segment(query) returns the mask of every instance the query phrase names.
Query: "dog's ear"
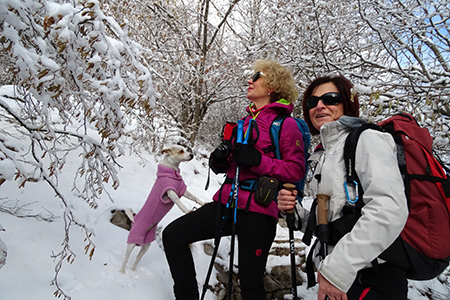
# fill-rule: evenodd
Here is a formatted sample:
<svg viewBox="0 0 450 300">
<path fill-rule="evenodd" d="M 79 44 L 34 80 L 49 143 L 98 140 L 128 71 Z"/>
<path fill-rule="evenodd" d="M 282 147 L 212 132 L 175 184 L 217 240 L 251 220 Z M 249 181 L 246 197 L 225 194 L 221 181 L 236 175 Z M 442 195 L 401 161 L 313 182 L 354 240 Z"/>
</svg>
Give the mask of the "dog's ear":
<svg viewBox="0 0 450 300">
<path fill-rule="evenodd" d="M 184 147 L 188 152 L 193 153 L 193 151 L 192 147 L 191 147 L 189 142 L 187 140 L 183 139 L 184 140 L 179 140 L 177 143 L 177 145 Z"/>
<path fill-rule="evenodd" d="M 161 152 L 161 154 L 167 154 L 171 152 L 171 149 L 169 148 L 165 148 L 167 149 L 163 149 Z"/>
</svg>

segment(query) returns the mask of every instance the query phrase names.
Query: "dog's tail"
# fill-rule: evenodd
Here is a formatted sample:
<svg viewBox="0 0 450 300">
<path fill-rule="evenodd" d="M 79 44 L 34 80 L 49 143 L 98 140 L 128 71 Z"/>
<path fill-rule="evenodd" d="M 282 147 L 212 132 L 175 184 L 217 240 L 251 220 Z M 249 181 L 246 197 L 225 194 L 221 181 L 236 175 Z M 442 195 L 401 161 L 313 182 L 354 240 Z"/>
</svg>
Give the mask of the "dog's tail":
<svg viewBox="0 0 450 300">
<path fill-rule="evenodd" d="M 134 216 L 135 214 L 131 208 L 126 208 L 125 211 L 125 213 L 129 219 L 133 222 L 134 222 Z"/>
</svg>

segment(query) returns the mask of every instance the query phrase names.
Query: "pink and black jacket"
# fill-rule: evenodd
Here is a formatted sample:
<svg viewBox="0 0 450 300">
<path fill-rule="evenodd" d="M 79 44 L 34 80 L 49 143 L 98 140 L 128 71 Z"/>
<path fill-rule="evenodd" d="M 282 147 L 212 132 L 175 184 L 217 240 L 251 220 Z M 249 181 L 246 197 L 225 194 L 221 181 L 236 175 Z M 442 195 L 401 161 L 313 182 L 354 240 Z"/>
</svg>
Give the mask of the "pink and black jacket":
<svg viewBox="0 0 450 300">
<path fill-rule="evenodd" d="M 256 111 L 253 110 L 251 105 L 247 108 L 248 116 L 245 117 L 244 128 L 244 132 L 246 132 L 251 119 L 255 120 L 259 130 L 259 134 L 256 143 L 252 146 L 263 154 L 260 165 L 256 166 L 241 165 L 239 180 L 243 182 L 247 180 L 256 180 L 263 175 L 275 178 L 281 182 L 296 182 L 303 178 L 305 170 L 303 139 L 295 120 L 292 118 L 287 118 L 284 122 L 280 135 L 280 148 L 282 159 L 280 160 L 275 158 L 272 148 L 272 143 L 270 135 L 270 128 L 273 121 L 278 115 L 290 115 L 293 109 L 293 104 L 283 99 L 276 102 L 271 103 Z M 238 195 L 238 208 L 268 215 L 277 219 L 279 211 L 275 200 L 267 207 L 261 206 L 254 201 L 254 194 L 249 198 L 251 192 L 241 188 Z M 220 198 L 222 204 L 227 204 L 232 186 L 231 182 L 235 175 L 236 171 L 236 165 L 229 156 L 229 166 L 226 172 L 227 179 L 220 190 L 213 196 L 213 200 L 217 202 Z M 254 131 L 252 134 L 257 135 Z"/>
</svg>

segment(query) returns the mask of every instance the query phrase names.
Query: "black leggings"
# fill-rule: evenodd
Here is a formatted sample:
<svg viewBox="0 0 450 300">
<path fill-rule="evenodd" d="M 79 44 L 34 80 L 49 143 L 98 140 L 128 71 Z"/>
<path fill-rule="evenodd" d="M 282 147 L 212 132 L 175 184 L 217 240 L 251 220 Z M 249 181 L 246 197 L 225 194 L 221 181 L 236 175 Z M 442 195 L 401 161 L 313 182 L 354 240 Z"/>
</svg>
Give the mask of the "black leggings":
<svg viewBox="0 0 450 300">
<path fill-rule="evenodd" d="M 167 226 L 163 232 L 163 240 L 166 256 L 174 282 L 174 292 L 177 300 L 193 300 L 199 298 L 194 262 L 188 245 L 194 242 L 214 238 L 217 218 L 217 202 L 213 201 L 193 212 L 187 214 L 175 220 Z M 238 240 L 238 258 L 240 285 L 244 300 L 265 300 L 266 296 L 263 281 L 268 254 L 276 232 L 276 219 L 267 215 L 238 210 L 236 228 L 236 233 Z M 231 236 L 231 222 L 233 218 L 232 213 L 225 223 L 222 236 Z M 224 206 L 221 204 L 221 215 L 224 215 Z"/>
<path fill-rule="evenodd" d="M 360 270 L 355 281 L 347 293 L 348 299 L 351 300 L 407 300 L 407 294 L 408 290 L 407 281 L 404 271 L 400 268 L 389 263 L 386 263 L 378 265 L 377 269 L 372 268 Z"/>
</svg>

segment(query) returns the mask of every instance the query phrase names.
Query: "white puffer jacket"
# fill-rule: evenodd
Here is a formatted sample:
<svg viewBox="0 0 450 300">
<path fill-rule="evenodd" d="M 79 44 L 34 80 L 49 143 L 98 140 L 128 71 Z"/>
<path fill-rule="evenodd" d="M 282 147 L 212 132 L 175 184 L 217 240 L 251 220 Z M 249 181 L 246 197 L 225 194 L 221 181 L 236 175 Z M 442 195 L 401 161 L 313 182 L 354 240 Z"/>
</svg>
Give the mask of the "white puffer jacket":
<svg viewBox="0 0 450 300">
<path fill-rule="evenodd" d="M 342 291 L 347 292 L 354 281 L 358 271 L 364 268 L 371 267 L 371 262 L 381 254 L 400 234 L 406 222 L 408 214 L 407 201 L 404 192 L 403 182 L 397 164 L 395 143 L 390 134 L 367 129 L 361 135 L 358 142 L 356 152 L 356 171 L 364 191 L 364 198 L 365 205 L 362 210 L 362 215 L 352 230 L 339 241 L 335 247 L 329 246 L 328 255 L 324 260 L 316 263 L 316 267 L 326 279 Z M 343 156 L 344 143 L 349 132 L 354 128 L 366 122 L 359 118 L 344 116 L 337 121 L 328 123 L 322 126 L 320 131 L 324 153 L 320 158 L 315 170 L 315 174 L 321 174 L 319 183 L 315 175 L 311 183 L 313 194 L 325 194 L 330 196 L 328 207 L 328 223 L 342 217 L 342 210 L 347 201 L 344 185 L 346 172 Z M 302 230 L 306 227 L 302 226 Z"/>
</svg>

